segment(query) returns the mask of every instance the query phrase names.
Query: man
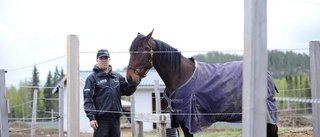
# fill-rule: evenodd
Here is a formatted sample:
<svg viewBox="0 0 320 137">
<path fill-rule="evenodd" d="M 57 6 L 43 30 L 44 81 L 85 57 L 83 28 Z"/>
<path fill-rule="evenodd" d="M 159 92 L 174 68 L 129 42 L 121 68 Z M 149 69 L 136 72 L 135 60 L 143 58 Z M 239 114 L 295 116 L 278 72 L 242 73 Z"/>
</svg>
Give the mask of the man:
<svg viewBox="0 0 320 137">
<path fill-rule="evenodd" d="M 90 125 L 94 130 L 94 137 L 120 137 L 120 118 L 122 110 L 121 99 L 121 95 L 125 95 L 129 96 L 133 94 L 136 89 L 136 85 L 131 85 L 126 82 L 125 78 L 118 73 L 112 70 L 112 68 L 109 64 L 110 60 L 110 56 L 108 50 L 102 49 L 98 51 L 96 59 L 97 63 L 93 69 L 93 73 L 89 75 L 86 81 L 85 86 L 83 90 L 84 100 L 84 108 L 87 115 L 90 121 Z"/>
</svg>

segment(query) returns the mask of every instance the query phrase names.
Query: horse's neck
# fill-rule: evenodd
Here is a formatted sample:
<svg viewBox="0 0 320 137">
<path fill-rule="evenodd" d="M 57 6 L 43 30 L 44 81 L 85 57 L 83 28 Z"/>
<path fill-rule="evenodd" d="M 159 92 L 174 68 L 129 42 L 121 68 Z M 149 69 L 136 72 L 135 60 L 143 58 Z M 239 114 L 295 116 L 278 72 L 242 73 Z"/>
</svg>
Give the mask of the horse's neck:
<svg viewBox="0 0 320 137">
<path fill-rule="evenodd" d="M 160 61 L 155 64 L 154 65 L 154 66 L 164 83 L 165 83 L 168 96 L 170 96 L 173 91 L 174 91 L 187 81 L 191 76 L 192 75 L 195 68 L 195 63 L 191 60 L 184 57 L 181 57 L 181 65 L 180 70 L 176 71 L 175 72 L 174 66 L 163 66 Z"/>
</svg>

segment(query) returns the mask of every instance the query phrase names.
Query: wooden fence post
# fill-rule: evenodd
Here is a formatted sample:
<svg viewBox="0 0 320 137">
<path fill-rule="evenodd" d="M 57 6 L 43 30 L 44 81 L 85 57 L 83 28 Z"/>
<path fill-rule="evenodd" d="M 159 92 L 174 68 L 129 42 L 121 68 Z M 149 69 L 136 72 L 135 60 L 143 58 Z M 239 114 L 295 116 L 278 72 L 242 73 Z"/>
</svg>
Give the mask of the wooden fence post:
<svg viewBox="0 0 320 137">
<path fill-rule="evenodd" d="M 161 114 L 161 100 L 160 95 L 159 84 L 159 80 L 154 80 L 154 88 L 155 96 L 156 110 L 156 114 Z M 165 127 L 166 129 L 166 124 L 161 122 L 157 123 L 157 128 L 158 136 L 160 137 L 164 137 L 166 136 L 166 132 Z M 159 117 L 159 121 L 161 121 L 163 118 L 164 117 L 160 115 Z"/>
<path fill-rule="evenodd" d="M 135 125 L 136 129 L 136 133 L 135 131 L 136 135 L 134 136 L 139 137 L 143 137 L 143 121 L 136 121 L 135 123 L 136 123 Z"/>
<path fill-rule="evenodd" d="M 80 110 L 79 101 L 79 94 L 80 90 L 79 89 L 79 41 L 78 36 L 74 35 L 71 35 L 67 36 L 67 88 L 67 136 L 70 137 L 79 137 L 80 131 L 79 133 L 80 128 L 79 123 L 80 120 L 79 115 Z"/>
<path fill-rule="evenodd" d="M 36 127 L 37 111 L 37 99 L 38 101 L 37 92 L 39 91 L 35 90 L 32 92 L 34 92 L 33 94 L 33 98 L 32 113 L 32 120 L 31 129 L 30 133 L 31 137 L 36 137 Z"/>
<path fill-rule="evenodd" d="M 166 118 L 168 118 L 164 115 L 160 115 L 159 118 L 159 128 L 158 126 L 159 130 L 159 137 L 166 137 L 166 125 L 167 127 Z"/>
<path fill-rule="evenodd" d="M 314 103 L 312 103 L 312 109 L 313 127 L 313 136 L 315 137 L 319 137 L 320 135 L 320 122 L 319 124 L 320 116 L 320 91 L 320 61 L 319 63 L 320 55 L 320 42 L 318 41 L 311 41 L 310 43 L 309 41 L 310 58 L 310 62 L 311 80 L 311 86 L 312 98 Z"/>
<path fill-rule="evenodd" d="M 5 73 L 6 71 L 2 69 L 0 69 L 0 132 L 0 137 L 9 137 L 9 133 L 8 118 L 8 108 L 6 96 L 5 89 Z"/>
<path fill-rule="evenodd" d="M 64 137 L 64 84 L 62 81 L 59 86 L 59 90 L 58 88 L 59 94 L 59 137 Z"/>
<path fill-rule="evenodd" d="M 243 94 L 242 119 L 242 137 L 266 137 L 267 106 L 267 44 L 267 4 L 266 0 L 244 0 L 244 52 L 243 75 Z"/>
<path fill-rule="evenodd" d="M 130 115 L 131 113 L 131 125 L 132 137 L 135 137 L 136 133 L 135 135 L 136 131 L 134 130 L 136 130 L 135 126 L 136 128 L 135 115 L 135 111 L 136 113 L 135 108 L 135 97 L 134 96 L 136 95 L 132 95 L 130 98 L 131 102 Z"/>
</svg>

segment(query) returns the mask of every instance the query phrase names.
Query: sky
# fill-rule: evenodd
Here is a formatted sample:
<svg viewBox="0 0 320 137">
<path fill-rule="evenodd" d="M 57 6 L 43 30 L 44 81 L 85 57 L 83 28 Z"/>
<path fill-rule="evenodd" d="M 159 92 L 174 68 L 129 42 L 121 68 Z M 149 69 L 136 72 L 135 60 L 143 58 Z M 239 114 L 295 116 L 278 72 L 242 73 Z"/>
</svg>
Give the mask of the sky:
<svg viewBox="0 0 320 137">
<path fill-rule="evenodd" d="M 52 1 L 40 0 L 0 0 L 0 68 L 8 71 L 5 76 L 6 87 L 12 86 L 18 86 L 20 81 L 31 80 L 32 72 L 35 64 L 38 70 L 40 78 L 40 84 L 44 85 L 49 71 L 54 72 L 56 67 L 66 70 L 67 35 L 74 34 L 79 37 L 80 61 L 80 70 L 91 70 L 96 63 L 96 51 L 103 48 L 109 50 L 111 57 L 111 64 L 114 70 L 121 69 L 128 65 L 129 55 L 128 50 L 132 41 L 139 32 L 146 35 L 154 29 L 153 38 L 161 40 L 178 49 L 186 57 L 210 51 L 220 51 L 227 52 L 243 50 L 244 8 L 243 0 L 200 0 L 196 1 L 186 0 L 163 0 L 159 1 L 153 0 L 120 0 L 114 1 L 98 0 L 56 0 Z M 267 0 L 267 37 L 268 49 L 290 49 L 296 52 L 309 54 L 309 41 L 320 40 L 320 0 Z"/>
</svg>

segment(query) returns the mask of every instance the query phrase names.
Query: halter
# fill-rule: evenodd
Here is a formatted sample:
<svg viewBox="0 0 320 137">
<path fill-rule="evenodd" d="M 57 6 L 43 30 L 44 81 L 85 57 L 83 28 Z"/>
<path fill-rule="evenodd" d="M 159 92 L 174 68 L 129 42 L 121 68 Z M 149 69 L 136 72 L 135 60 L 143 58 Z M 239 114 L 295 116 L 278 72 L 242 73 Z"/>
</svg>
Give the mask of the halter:
<svg viewBox="0 0 320 137">
<path fill-rule="evenodd" d="M 128 66 L 129 69 L 133 70 L 135 74 L 140 76 L 142 78 L 146 77 L 146 76 L 148 72 L 153 66 L 153 61 L 152 63 L 153 57 L 153 53 L 152 44 L 150 40 L 149 39 L 150 51 L 150 58 L 148 62 L 149 63 L 147 63 L 141 67 L 140 67 L 137 69 L 132 68 L 134 67 Z M 139 73 L 141 72 L 141 69 L 146 69 L 145 73 L 143 74 Z M 148 65 L 151 64 L 151 67 L 149 68 L 147 68 L 147 64 Z"/>
</svg>

